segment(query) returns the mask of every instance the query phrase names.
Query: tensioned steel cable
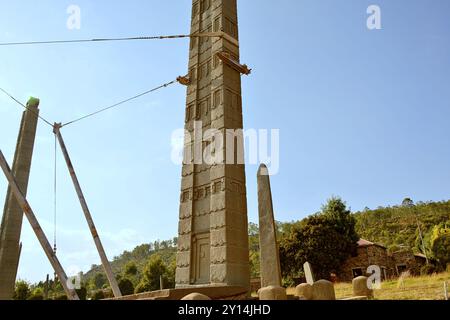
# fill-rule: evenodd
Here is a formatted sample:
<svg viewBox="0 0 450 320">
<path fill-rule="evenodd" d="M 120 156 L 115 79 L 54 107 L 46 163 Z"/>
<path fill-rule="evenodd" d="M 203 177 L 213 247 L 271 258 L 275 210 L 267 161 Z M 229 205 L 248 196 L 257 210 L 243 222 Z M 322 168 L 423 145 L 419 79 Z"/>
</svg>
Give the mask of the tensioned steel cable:
<svg viewBox="0 0 450 320">
<path fill-rule="evenodd" d="M 125 37 L 121 38 L 101 38 L 85 39 L 63 40 L 34 41 L 16 42 L 10 42 L 0 43 L 0 46 L 10 46 L 33 45 L 56 44 L 78 43 L 97 42 L 125 41 L 148 40 L 180 39 L 181 38 L 206 37 L 216 37 L 219 35 L 213 34 L 191 34 L 187 35 L 174 35 L 152 36 Z"/>
<path fill-rule="evenodd" d="M 40 119 L 50 126 L 53 127 L 53 124 L 37 113 L 33 110 L 29 108 L 24 104 L 17 99 L 5 90 L 4 89 L 0 87 L 0 91 L 1 91 L 5 94 L 15 102 L 24 108 L 32 112 L 33 113 Z"/>
<path fill-rule="evenodd" d="M 127 102 L 131 101 L 148 94 L 169 86 L 177 82 L 177 80 L 174 80 L 169 82 L 149 90 L 134 96 L 126 99 L 114 104 L 101 109 L 91 113 L 63 124 L 61 127 L 64 127 L 69 125 L 83 120 L 89 118 L 98 114 L 117 107 Z"/>
</svg>

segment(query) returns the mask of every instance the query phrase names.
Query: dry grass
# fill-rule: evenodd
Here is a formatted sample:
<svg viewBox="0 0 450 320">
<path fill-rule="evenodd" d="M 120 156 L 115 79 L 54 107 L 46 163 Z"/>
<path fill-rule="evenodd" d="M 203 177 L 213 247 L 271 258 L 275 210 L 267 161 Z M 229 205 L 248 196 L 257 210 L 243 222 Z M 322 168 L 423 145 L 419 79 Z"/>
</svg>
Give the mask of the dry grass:
<svg viewBox="0 0 450 320">
<path fill-rule="evenodd" d="M 444 300 L 444 281 L 450 282 L 450 272 L 429 276 L 411 277 L 404 278 L 402 286 L 400 279 L 382 282 L 381 289 L 373 291 L 376 300 Z M 352 296 L 352 287 L 351 283 L 335 283 L 336 298 L 338 299 L 347 298 Z M 295 289 L 289 287 L 288 294 L 294 294 Z"/>
</svg>

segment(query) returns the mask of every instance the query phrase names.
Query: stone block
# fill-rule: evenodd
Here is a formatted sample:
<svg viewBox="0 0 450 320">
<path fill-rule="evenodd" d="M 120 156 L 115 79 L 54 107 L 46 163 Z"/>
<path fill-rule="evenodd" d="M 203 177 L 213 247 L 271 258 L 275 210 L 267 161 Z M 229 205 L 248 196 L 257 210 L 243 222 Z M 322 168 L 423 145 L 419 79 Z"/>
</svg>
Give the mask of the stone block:
<svg viewBox="0 0 450 320">
<path fill-rule="evenodd" d="M 182 298 L 181 300 L 197 300 L 201 301 L 210 300 L 212 299 L 207 296 L 199 293 L 191 293 Z"/>
<path fill-rule="evenodd" d="M 303 283 L 299 285 L 298 285 L 295 290 L 295 296 L 302 300 L 312 300 L 313 298 L 313 286 L 307 283 Z"/>
<path fill-rule="evenodd" d="M 353 296 L 365 296 L 369 298 L 373 298 L 373 290 L 368 288 L 367 282 L 368 278 L 369 277 L 361 276 L 356 278 L 352 280 L 353 292 Z"/>
<path fill-rule="evenodd" d="M 334 287 L 332 282 L 325 280 L 320 280 L 315 282 L 312 286 L 313 290 L 313 297 L 312 295 L 313 300 L 336 300 L 335 292 Z"/>
<path fill-rule="evenodd" d="M 258 292 L 259 300 L 263 301 L 278 300 L 287 300 L 286 288 L 275 286 L 269 286 L 267 287 L 261 288 Z"/>
</svg>

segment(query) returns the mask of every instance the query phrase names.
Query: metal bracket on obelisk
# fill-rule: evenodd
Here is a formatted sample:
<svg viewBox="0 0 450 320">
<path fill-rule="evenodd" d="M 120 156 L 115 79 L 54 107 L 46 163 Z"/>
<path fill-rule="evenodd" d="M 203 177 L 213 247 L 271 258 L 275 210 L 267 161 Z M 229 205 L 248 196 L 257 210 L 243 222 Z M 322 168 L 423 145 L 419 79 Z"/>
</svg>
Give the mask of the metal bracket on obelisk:
<svg viewBox="0 0 450 320">
<path fill-rule="evenodd" d="M 311 285 L 313 285 L 315 281 L 314 278 L 313 270 L 311 265 L 309 262 L 305 262 L 303 266 L 304 272 L 306 278 L 306 282 Z"/>
</svg>

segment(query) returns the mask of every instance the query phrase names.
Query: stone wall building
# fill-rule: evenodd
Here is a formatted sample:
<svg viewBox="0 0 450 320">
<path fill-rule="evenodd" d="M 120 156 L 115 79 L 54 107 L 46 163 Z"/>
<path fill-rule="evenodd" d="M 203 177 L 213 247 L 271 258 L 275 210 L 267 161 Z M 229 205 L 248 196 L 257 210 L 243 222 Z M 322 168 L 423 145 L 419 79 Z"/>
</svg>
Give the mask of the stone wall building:
<svg viewBox="0 0 450 320">
<path fill-rule="evenodd" d="M 382 280 L 398 277 L 404 272 L 408 271 L 412 274 L 420 274 L 420 269 L 426 262 L 426 256 L 419 254 L 414 254 L 411 249 L 407 249 L 391 253 L 389 253 L 386 247 L 381 244 L 374 243 L 363 239 L 358 240 L 358 248 L 355 256 L 348 259 L 343 265 L 340 272 L 337 276 L 338 281 L 351 281 L 352 279 L 362 275 L 366 275 L 369 266 L 376 265 L 380 267 L 381 271 Z"/>
</svg>

